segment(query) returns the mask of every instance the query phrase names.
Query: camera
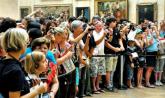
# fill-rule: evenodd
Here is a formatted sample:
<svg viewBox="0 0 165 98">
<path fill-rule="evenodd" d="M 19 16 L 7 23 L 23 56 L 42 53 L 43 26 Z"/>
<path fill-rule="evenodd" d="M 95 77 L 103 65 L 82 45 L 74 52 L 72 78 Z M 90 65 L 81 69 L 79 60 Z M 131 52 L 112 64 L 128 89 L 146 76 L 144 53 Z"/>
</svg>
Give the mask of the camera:
<svg viewBox="0 0 165 98">
<path fill-rule="evenodd" d="M 47 80 L 47 78 L 45 77 L 40 77 L 40 78 L 42 82 L 46 82 Z"/>
<path fill-rule="evenodd" d="M 92 31 L 95 30 L 95 27 L 91 26 L 88 30 L 88 31 Z M 84 23 L 86 24 L 83 24 L 83 31 L 85 31 L 85 29 L 86 29 L 88 24 Z"/>
</svg>

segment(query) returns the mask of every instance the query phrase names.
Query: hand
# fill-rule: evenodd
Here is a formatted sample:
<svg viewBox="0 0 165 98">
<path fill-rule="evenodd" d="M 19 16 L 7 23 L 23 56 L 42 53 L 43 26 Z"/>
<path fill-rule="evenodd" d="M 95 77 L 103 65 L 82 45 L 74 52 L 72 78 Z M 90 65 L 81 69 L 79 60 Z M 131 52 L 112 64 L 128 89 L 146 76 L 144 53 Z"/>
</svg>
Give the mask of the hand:
<svg viewBox="0 0 165 98">
<path fill-rule="evenodd" d="M 91 37 L 91 35 L 89 33 L 87 36 L 87 39 L 90 39 Z"/>
<path fill-rule="evenodd" d="M 89 31 L 90 26 L 88 24 L 86 28 L 84 31 L 84 33 L 88 33 Z"/>
<path fill-rule="evenodd" d="M 134 63 L 131 63 L 131 68 L 134 68 Z"/>
<path fill-rule="evenodd" d="M 32 87 L 36 86 L 37 85 L 41 82 L 41 80 L 37 78 L 33 78 L 32 83 Z"/>
<path fill-rule="evenodd" d="M 67 52 L 72 51 L 72 50 L 74 46 L 75 45 L 71 45 L 66 51 Z"/>
<path fill-rule="evenodd" d="M 69 51 L 68 52 L 66 55 L 67 58 L 65 59 L 68 59 L 72 57 L 73 56 L 73 52 Z"/>
<path fill-rule="evenodd" d="M 44 93 L 48 90 L 48 87 L 47 83 L 45 83 L 41 85 L 36 88 L 37 93 L 39 94 Z"/>
<path fill-rule="evenodd" d="M 124 51 L 126 49 L 124 47 L 120 47 L 121 51 Z"/>
<path fill-rule="evenodd" d="M 49 94 L 50 98 L 54 98 L 55 96 L 53 92 L 50 92 Z"/>
<path fill-rule="evenodd" d="M 115 48 L 114 52 L 115 51 L 116 52 L 120 52 L 122 50 L 119 48 Z"/>
</svg>

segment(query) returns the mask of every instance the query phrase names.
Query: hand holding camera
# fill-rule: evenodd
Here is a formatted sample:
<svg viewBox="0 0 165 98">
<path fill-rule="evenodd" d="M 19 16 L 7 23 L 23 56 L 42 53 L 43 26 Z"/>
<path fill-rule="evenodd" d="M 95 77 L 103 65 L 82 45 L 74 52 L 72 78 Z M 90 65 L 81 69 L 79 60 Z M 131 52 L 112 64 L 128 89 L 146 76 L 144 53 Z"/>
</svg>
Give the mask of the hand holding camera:
<svg viewBox="0 0 165 98">
<path fill-rule="evenodd" d="M 94 26 L 90 26 L 87 24 L 83 24 L 83 30 L 86 34 L 87 33 L 96 29 L 95 28 Z"/>
</svg>

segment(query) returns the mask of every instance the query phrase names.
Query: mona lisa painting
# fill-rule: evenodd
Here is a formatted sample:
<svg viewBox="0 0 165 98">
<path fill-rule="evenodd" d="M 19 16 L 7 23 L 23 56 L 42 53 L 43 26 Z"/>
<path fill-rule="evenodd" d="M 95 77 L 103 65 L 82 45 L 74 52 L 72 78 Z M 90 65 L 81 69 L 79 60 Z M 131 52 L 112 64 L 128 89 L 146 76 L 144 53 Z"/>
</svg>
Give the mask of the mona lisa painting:
<svg viewBox="0 0 165 98">
<path fill-rule="evenodd" d="M 89 7 L 77 7 L 76 10 L 76 15 L 77 19 L 79 17 L 84 17 L 88 19 L 88 22 L 90 20 L 90 16 Z"/>
</svg>

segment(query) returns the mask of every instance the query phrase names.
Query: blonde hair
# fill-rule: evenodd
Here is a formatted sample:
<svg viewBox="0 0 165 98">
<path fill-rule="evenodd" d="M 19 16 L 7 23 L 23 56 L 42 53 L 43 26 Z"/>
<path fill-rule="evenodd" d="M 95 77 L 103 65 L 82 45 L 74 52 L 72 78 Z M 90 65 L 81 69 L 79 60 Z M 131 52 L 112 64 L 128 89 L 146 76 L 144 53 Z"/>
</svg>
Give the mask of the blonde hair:
<svg viewBox="0 0 165 98">
<path fill-rule="evenodd" d="M 25 66 L 24 67 L 26 72 L 30 74 L 35 74 L 35 70 L 40 67 L 39 62 L 45 58 L 46 58 L 44 53 L 37 51 L 33 51 L 33 52 L 26 55 L 25 60 Z"/>
<path fill-rule="evenodd" d="M 59 27 L 55 27 L 51 29 L 52 34 L 57 35 L 65 34 L 64 33 L 64 28 Z"/>
<path fill-rule="evenodd" d="M 26 46 L 29 38 L 27 33 L 24 29 L 18 28 L 10 28 L 12 29 L 8 29 L 3 36 L 2 40 L 1 44 L 2 42 L 2 45 L 3 49 L 7 52 L 17 52 L 21 50 L 21 48 L 22 50 L 24 46 L 25 48 L 25 44 Z"/>
<path fill-rule="evenodd" d="M 0 33 L 0 49 L 2 49 L 2 38 L 4 33 Z"/>
</svg>

